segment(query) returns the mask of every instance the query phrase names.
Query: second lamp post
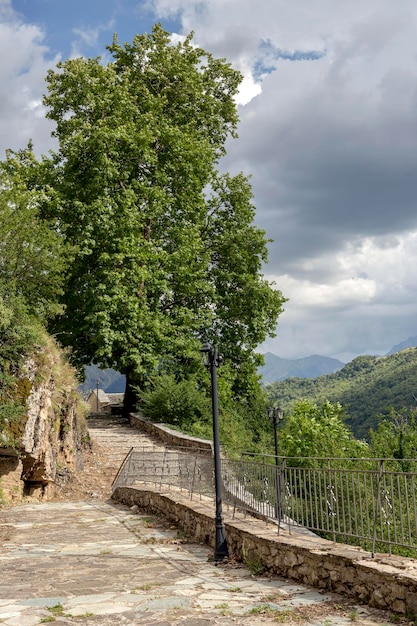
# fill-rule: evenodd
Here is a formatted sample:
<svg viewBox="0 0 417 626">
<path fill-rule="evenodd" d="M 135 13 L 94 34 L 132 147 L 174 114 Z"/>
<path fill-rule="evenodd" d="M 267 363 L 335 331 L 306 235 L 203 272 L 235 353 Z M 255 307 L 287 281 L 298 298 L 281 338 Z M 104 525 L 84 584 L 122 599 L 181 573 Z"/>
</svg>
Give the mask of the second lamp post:
<svg viewBox="0 0 417 626">
<path fill-rule="evenodd" d="M 282 519 L 281 487 L 281 476 L 279 464 L 278 451 L 278 437 L 277 432 L 278 424 L 282 421 L 283 417 L 283 411 L 281 407 L 271 407 L 267 409 L 268 417 L 273 421 L 274 431 L 275 460 L 276 470 L 276 505 L 275 512 L 277 521 Z"/>
</svg>

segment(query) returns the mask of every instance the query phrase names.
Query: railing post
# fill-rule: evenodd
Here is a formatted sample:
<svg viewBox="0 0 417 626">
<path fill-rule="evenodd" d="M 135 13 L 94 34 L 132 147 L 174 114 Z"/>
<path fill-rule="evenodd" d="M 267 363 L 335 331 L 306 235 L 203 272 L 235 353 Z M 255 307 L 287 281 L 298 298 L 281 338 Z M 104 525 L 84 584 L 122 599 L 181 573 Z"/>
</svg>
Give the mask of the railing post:
<svg viewBox="0 0 417 626">
<path fill-rule="evenodd" d="M 194 458 L 194 462 L 193 473 L 189 491 L 190 495 L 190 500 L 192 500 L 194 490 L 194 486 L 195 476 L 197 464 L 197 453 L 196 453 Z"/>
<path fill-rule="evenodd" d="M 165 461 L 167 453 L 167 448 L 165 448 L 162 460 L 161 474 L 160 477 L 160 493 L 162 490 L 163 475 L 164 473 Z"/>
<path fill-rule="evenodd" d="M 384 459 L 381 458 L 379 467 L 377 483 L 377 505 L 374 514 L 373 527 L 372 550 L 372 559 L 375 554 L 375 550 L 377 527 L 377 520 L 380 513 L 381 507 L 381 485 L 382 477 L 384 473 Z"/>
</svg>

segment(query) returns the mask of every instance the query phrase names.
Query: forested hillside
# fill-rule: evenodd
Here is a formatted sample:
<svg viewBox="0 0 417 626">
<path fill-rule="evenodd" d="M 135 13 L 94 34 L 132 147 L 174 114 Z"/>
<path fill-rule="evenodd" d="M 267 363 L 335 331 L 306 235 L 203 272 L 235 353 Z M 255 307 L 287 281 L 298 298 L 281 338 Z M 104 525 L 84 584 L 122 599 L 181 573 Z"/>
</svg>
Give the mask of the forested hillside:
<svg viewBox="0 0 417 626">
<path fill-rule="evenodd" d="M 417 395 L 416 377 L 417 371 L 417 348 L 410 348 L 386 357 L 360 356 L 349 363 L 338 372 L 313 379 L 290 378 L 267 386 L 267 391 L 270 402 L 281 405 L 288 413 L 297 400 L 305 399 L 319 404 L 327 400 L 341 403 L 345 408 L 348 416 L 346 422 L 358 438 L 367 438 L 370 429 L 376 427 L 378 415 L 387 415 L 390 409 L 415 408 Z"/>
</svg>

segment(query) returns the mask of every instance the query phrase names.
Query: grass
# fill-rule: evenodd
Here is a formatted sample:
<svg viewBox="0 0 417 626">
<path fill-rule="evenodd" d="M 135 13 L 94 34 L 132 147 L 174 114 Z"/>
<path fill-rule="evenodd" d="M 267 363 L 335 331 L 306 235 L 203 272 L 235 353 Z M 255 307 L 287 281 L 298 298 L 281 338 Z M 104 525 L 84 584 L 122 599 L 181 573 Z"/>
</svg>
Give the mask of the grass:
<svg viewBox="0 0 417 626">
<path fill-rule="evenodd" d="M 41 623 L 53 622 L 56 621 L 56 617 L 59 616 L 72 617 L 72 615 L 64 612 L 64 608 L 62 604 L 58 603 L 59 604 L 45 608 L 52 614 L 41 619 L 40 622 Z"/>
<path fill-rule="evenodd" d="M 293 609 L 284 609 L 286 610 L 279 611 L 274 621 L 278 623 L 287 623 L 289 618 L 292 619 L 290 620 L 296 619 L 296 614 L 295 614 Z"/>
<path fill-rule="evenodd" d="M 45 608 L 52 614 L 41 618 L 40 623 L 44 623 L 55 622 L 57 617 L 67 617 L 75 619 L 79 619 L 93 616 L 95 614 L 90 612 L 86 612 L 83 614 L 77 615 L 73 615 L 69 613 L 64 612 L 64 608 L 62 604 L 58 603 L 58 604 Z"/>
<path fill-rule="evenodd" d="M 257 614 L 255 615 L 269 614 L 273 612 L 277 612 L 268 604 L 260 604 L 262 605 L 257 605 L 248 611 L 249 614 Z"/>
<path fill-rule="evenodd" d="M 159 582 L 151 582 L 142 585 L 137 589 L 144 591 L 148 591 L 161 586 L 165 583 Z"/>
<path fill-rule="evenodd" d="M 271 603 L 277 603 L 283 600 L 283 593 L 279 591 L 274 591 L 276 592 L 269 593 L 266 595 L 260 598 L 261 602 L 262 602 L 266 604 L 273 602 Z"/>
<path fill-rule="evenodd" d="M 250 558 L 244 546 L 242 548 L 243 558 L 243 562 L 253 575 L 258 576 L 263 574 L 265 570 L 263 563 L 259 560 L 254 560 Z"/>
<path fill-rule="evenodd" d="M 69 615 L 64 613 L 64 608 L 62 604 L 59 603 L 55 605 L 50 607 L 46 607 L 49 612 L 54 616 L 64 616 L 71 617 L 70 613 Z"/>
<path fill-rule="evenodd" d="M 230 615 L 231 611 L 230 611 L 228 603 L 225 602 L 218 605 L 214 605 L 216 606 L 213 608 L 220 610 L 221 614 L 224 616 Z"/>
</svg>

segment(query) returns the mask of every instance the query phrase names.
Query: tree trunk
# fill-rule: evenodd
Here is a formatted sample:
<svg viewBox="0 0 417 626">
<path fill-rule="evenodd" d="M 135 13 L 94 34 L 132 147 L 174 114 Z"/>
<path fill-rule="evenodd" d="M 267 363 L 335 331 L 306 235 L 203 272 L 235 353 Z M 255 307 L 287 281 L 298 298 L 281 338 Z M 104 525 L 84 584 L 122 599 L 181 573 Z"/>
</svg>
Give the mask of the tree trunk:
<svg viewBox="0 0 417 626">
<path fill-rule="evenodd" d="M 126 372 L 126 385 L 123 404 L 123 417 L 128 419 L 130 413 L 135 411 L 138 399 L 138 394 L 136 389 L 140 384 L 138 377 L 134 375 L 133 369 L 131 369 Z"/>
</svg>

